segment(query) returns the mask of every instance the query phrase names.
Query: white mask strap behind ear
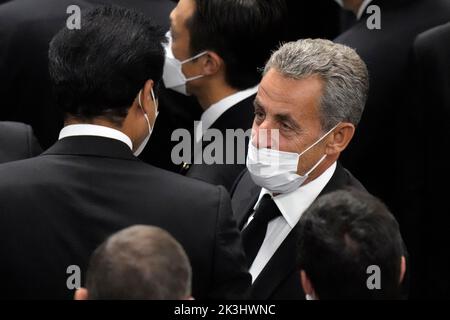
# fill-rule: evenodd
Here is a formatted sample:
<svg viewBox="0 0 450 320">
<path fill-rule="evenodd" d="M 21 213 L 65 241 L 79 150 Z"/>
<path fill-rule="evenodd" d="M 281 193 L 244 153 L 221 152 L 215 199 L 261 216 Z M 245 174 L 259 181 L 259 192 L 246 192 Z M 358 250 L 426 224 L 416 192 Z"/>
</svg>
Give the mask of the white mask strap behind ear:
<svg viewBox="0 0 450 320">
<path fill-rule="evenodd" d="M 154 91 L 152 87 L 151 91 L 151 95 L 155 106 L 155 120 L 159 113 L 159 104 L 155 97 Z"/>
<path fill-rule="evenodd" d="M 158 100 L 156 100 L 155 95 L 153 89 L 151 89 L 151 93 L 152 99 L 154 103 L 155 107 L 155 122 L 157 117 L 159 113 L 159 109 Z M 147 114 L 144 108 L 143 107 L 141 99 L 142 88 L 139 92 L 138 97 L 139 106 L 140 106 L 144 113 L 147 118 Z"/>
</svg>

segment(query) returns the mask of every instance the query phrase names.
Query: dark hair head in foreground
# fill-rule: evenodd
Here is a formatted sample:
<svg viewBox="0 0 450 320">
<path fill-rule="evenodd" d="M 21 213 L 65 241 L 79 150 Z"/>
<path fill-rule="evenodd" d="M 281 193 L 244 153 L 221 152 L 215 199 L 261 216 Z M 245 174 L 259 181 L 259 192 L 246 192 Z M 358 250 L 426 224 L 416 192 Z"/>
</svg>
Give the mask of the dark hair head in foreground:
<svg viewBox="0 0 450 320">
<path fill-rule="evenodd" d="M 405 250 L 397 221 L 382 202 L 370 195 L 356 190 L 349 189 L 331 193 L 320 197 L 303 215 L 298 225 L 300 237 L 298 254 L 302 280 L 303 285 L 306 293 L 314 292 L 314 297 L 322 300 L 331 299 L 396 299 L 401 298 L 400 291 L 401 283 L 405 270 Z M 371 289 L 367 282 L 373 283 L 369 278 L 375 273 L 369 266 L 378 266 L 380 271 L 380 289 Z"/>
<path fill-rule="evenodd" d="M 191 298 L 191 269 L 188 257 L 180 244 L 167 232 L 157 227 L 145 226 L 134 226 L 123 230 L 109 237 L 92 255 L 87 273 L 86 284 L 86 289 L 82 289 L 77 292 L 76 299 L 103 300 L 126 300 L 130 299 L 143 300 L 175 300 Z"/>
<path fill-rule="evenodd" d="M 58 105 L 63 109 L 67 116 L 71 116 L 84 121 L 98 117 L 102 117 L 120 126 L 140 91 L 144 86 L 147 80 L 151 79 L 156 86 L 162 78 L 164 59 L 164 50 L 162 44 L 165 40 L 163 32 L 142 14 L 123 8 L 109 6 L 95 9 L 86 13 L 82 12 L 81 21 L 81 29 L 70 30 L 66 27 L 59 31 L 50 43 L 49 56 L 49 69 Z"/>
</svg>

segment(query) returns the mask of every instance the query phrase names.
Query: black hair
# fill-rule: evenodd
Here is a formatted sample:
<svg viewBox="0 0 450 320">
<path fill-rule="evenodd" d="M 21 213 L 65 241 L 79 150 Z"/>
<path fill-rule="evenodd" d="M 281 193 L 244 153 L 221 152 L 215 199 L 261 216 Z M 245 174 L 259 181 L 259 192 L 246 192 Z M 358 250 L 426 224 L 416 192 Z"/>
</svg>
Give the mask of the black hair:
<svg viewBox="0 0 450 320">
<path fill-rule="evenodd" d="M 319 299 L 401 299 L 400 271 L 401 265 L 401 257 L 406 255 L 405 250 L 397 221 L 382 202 L 369 194 L 351 189 L 334 192 L 323 196 L 316 200 L 310 208 L 304 213 L 298 225 L 299 239 L 298 259 L 300 269 L 305 271 L 312 284 Z M 372 273 L 368 272 L 368 266 L 379 266 L 381 289 L 369 289 L 367 282 Z"/>
<path fill-rule="evenodd" d="M 60 30 L 50 43 L 49 54 L 49 70 L 57 102 L 60 107 L 66 115 L 85 120 L 89 120 L 98 117 L 104 117 L 118 124 L 122 123 L 127 114 L 130 107 L 147 80 L 152 79 L 156 85 L 161 81 L 164 62 L 164 50 L 162 45 L 165 41 L 164 33 L 146 17 L 134 11 L 123 8 L 111 6 L 103 6 L 88 12 L 81 17 L 81 29 L 71 30 L 67 28 Z"/>
<path fill-rule="evenodd" d="M 224 60 L 226 71 L 226 81 L 232 87 L 239 90 L 247 89 L 258 84 L 261 79 L 261 71 L 272 52 L 285 38 L 287 27 L 286 5 L 284 0 L 195 0 L 196 8 L 193 16 L 188 19 L 187 26 L 190 33 L 190 46 L 191 54 L 195 55 L 206 50 L 214 51 Z"/>
</svg>

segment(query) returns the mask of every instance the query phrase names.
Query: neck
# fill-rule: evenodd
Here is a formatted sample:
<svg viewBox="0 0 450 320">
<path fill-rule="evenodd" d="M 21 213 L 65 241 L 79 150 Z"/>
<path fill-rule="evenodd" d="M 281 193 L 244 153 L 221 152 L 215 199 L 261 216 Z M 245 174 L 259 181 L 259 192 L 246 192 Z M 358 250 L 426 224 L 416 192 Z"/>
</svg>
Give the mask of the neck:
<svg viewBox="0 0 450 320">
<path fill-rule="evenodd" d="M 107 127 L 121 131 L 123 131 L 121 126 L 118 126 L 110 121 L 100 117 L 91 119 L 82 120 L 72 117 L 68 116 L 70 117 L 67 117 L 64 123 L 64 126 L 75 125 L 80 124 L 84 124 L 97 125 Z"/>
<path fill-rule="evenodd" d="M 117 130 L 123 133 L 129 137 L 132 140 L 133 146 L 136 142 L 136 135 L 133 130 L 128 129 L 130 126 L 125 125 L 125 121 L 124 120 L 124 125 L 120 126 L 104 118 L 100 117 L 95 118 L 91 119 L 82 119 L 82 120 L 74 117 L 68 116 L 64 122 L 64 126 L 85 124 L 94 125 L 96 125 L 106 127 Z"/>
<path fill-rule="evenodd" d="M 202 87 L 199 91 L 195 93 L 197 99 L 203 110 L 207 110 L 210 106 L 235 93 L 239 91 L 233 88 L 228 85 L 224 83 L 212 82 L 210 85 Z"/>
</svg>

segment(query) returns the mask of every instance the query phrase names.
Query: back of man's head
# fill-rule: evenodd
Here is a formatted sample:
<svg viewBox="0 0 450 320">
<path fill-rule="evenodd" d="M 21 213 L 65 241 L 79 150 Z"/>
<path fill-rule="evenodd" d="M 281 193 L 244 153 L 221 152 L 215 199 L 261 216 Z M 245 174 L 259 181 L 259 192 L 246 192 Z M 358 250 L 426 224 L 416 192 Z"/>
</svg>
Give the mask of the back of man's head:
<svg viewBox="0 0 450 320">
<path fill-rule="evenodd" d="M 81 28 L 72 30 L 65 27 L 54 37 L 50 44 L 49 55 L 49 70 L 58 104 L 67 115 L 83 120 L 90 120 L 97 117 L 101 117 L 120 125 L 126 116 L 138 93 L 149 79 L 153 80 L 155 84 L 159 83 L 162 77 L 164 61 L 164 50 L 162 44 L 165 40 L 163 32 L 148 19 L 139 13 L 119 7 L 110 6 L 98 8 L 86 13 L 81 13 Z"/>
<path fill-rule="evenodd" d="M 401 281 L 405 271 L 405 250 L 397 221 L 382 202 L 366 193 L 350 189 L 335 192 L 322 196 L 305 212 L 299 223 L 298 230 L 300 235 L 298 256 L 300 268 L 302 272 L 302 281 L 305 291 L 314 291 L 315 298 L 322 299 L 396 299 L 401 298 L 400 293 Z M 375 278 L 371 279 L 372 274 Z"/>
<path fill-rule="evenodd" d="M 263 68 L 271 53 L 284 39 L 286 31 L 287 12 L 285 0 L 194 0 L 196 7 L 194 14 L 187 23 L 190 35 L 190 47 L 192 56 L 208 49 L 215 52 L 225 61 L 225 78 L 229 86 L 239 90 L 243 90 L 257 85 L 261 79 L 261 73 L 259 69 Z"/>
<path fill-rule="evenodd" d="M 188 257 L 179 243 L 168 233 L 160 228 L 148 226 L 134 226 L 123 230 L 109 237 L 92 255 L 86 277 L 86 294 L 84 298 L 91 300 L 126 300 L 130 299 L 143 300 L 177 300 L 191 298 L 191 269 Z"/>
</svg>

